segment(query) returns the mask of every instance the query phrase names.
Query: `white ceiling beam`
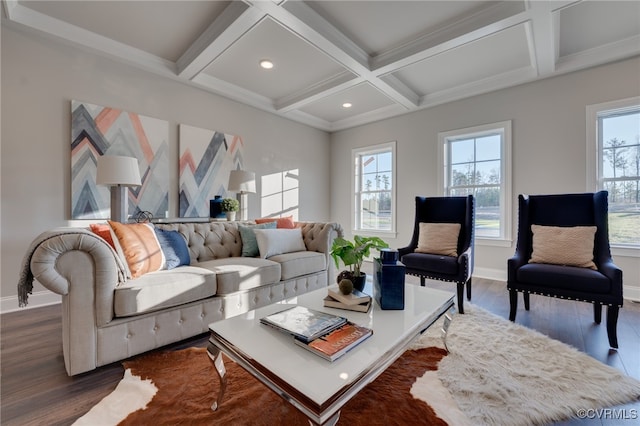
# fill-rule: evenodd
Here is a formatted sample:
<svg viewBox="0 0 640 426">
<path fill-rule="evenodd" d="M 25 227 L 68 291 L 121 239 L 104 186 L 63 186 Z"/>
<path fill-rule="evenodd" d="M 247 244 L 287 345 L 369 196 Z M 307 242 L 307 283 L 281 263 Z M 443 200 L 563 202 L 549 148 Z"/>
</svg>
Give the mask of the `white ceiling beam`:
<svg viewBox="0 0 640 426">
<path fill-rule="evenodd" d="M 13 20 L 15 19 L 16 9 L 18 5 L 18 1 L 16 0 L 2 0 L 3 6 L 3 8 L 5 12 L 5 14 L 9 20 Z"/>
<path fill-rule="evenodd" d="M 286 113 L 294 109 L 298 109 L 308 104 L 331 95 L 338 93 L 365 81 L 363 78 L 356 76 L 350 72 L 346 71 L 338 75 L 314 85 L 299 92 L 280 99 L 276 100 L 275 105 L 276 110 Z"/>
<path fill-rule="evenodd" d="M 253 106 L 260 109 L 270 112 L 275 112 L 275 108 L 271 99 L 212 76 L 205 73 L 200 73 L 191 79 L 191 83 L 206 90 L 228 98 L 238 102 Z"/>
<path fill-rule="evenodd" d="M 241 2 L 235 2 L 230 3 L 220 16 L 213 22 L 183 54 L 176 63 L 179 77 L 190 80 L 203 70 L 217 57 L 242 36 L 262 20 L 266 14 Z"/>
<path fill-rule="evenodd" d="M 532 59 L 532 63 L 537 69 L 538 76 L 545 77 L 553 74 L 555 71 L 557 55 L 557 30 L 556 15 L 553 10 L 557 8 L 556 3 L 542 2 L 538 1 L 534 2 L 530 1 L 527 6 L 530 14 L 530 30 L 527 31 Z"/>
<path fill-rule="evenodd" d="M 406 113 L 406 110 L 399 105 L 395 104 L 392 104 L 370 111 L 351 117 L 330 123 L 330 131 L 337 131 L 385 119 L 395 116 L 401 115 Z"/>
</svg>

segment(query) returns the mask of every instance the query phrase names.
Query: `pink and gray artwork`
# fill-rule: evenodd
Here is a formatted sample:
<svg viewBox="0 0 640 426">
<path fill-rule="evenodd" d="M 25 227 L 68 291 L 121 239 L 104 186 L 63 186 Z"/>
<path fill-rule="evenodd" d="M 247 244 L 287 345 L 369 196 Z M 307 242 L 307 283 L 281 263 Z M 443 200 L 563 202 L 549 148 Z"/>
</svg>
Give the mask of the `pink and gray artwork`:
<svg viewBox="0 0 640 426">
<path fill-rule="evenodd" d="M 209 201 L 217 195 L 224 197 L 234 197 L 235 194 L 227 193 L 227 189 L 230 171 L 243 168 L 243 142 L 240 137 L 219 132 L 180 124 L 179 195 L 179 217 L 209 217 Z"/>
<path fill-rule="evenodd" d="M 168 207 L 169 175 L 168 145 L 169 127 L 167 121 L 144 116 L 119 109 L 72 101 L 71 150 L 71 219 L 105 219 L 110 217 L 110 195 L 108 187 L 96 184 L 96 170 L 97 158 L 103 155 L 118 155 L 138 158 L 142 185 L 138 187 L 130 187 L 128 193 L 128 212 L 131 217 L 141 211 L 148 211 L 155 217 L 165 217 Z"/>
</svg>

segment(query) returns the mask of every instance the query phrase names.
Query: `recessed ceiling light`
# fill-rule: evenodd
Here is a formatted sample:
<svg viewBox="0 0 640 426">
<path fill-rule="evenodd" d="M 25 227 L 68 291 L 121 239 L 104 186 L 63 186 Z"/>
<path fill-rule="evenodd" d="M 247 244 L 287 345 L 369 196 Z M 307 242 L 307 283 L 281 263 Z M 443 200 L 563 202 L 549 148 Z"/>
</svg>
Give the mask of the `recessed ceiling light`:
<svg viewBox="0 0 640 426">
<path fill-rule="evenodd" d="M 274 66 L 273 62 L 269 61 L 271 60 L 264 59 L 259 62 L 259 63 L 262 68 L 267 69 L 272 69 Z"/>
<path fill-rule="evenodd" d="M 352 106 L 352 104 L 348 102 L 346 102 L 342 104 L 342 107 L 345 108 L 351 108 Z"/>
</svg>

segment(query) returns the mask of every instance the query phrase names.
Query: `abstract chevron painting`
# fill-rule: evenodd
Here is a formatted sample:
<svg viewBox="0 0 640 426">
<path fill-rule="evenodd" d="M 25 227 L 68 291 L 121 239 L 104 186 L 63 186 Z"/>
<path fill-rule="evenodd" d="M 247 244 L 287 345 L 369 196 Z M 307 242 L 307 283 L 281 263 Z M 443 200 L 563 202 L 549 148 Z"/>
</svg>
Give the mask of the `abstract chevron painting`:
<svg viewBox="0 0 640 426">
<path fill-rule="evenodd" d="M 168 209 L 168 199 L 169 177 L 168 144 L 169 129 L 168 122 L 113 108 L 72 101 L 71 150 L 71 173 L 72 219 L 105 219 L 110 217 L 110 188 L 96 184 L 96 166 L 98 157 L 104 155 L 120 155 L 138 158 L 142 186 L 130 187 L 128 193 L 128 203 L 129 215 L 134 215 L 140 211 L 148 211 L 155 217 L 164 217 Z"/>
<path fill-rule="evenodd" d="M 232 196 L 236 194 L 227 193 L 227 188 L 230 170 L 243 169 L 243 143 L 241 137 L 181 124 L 179 132 L 180 140 L 179 183 L 179 211 L 180 217 L 209 217 L 209 200 L 213 199 L 215 195 Z"/>
</svg>

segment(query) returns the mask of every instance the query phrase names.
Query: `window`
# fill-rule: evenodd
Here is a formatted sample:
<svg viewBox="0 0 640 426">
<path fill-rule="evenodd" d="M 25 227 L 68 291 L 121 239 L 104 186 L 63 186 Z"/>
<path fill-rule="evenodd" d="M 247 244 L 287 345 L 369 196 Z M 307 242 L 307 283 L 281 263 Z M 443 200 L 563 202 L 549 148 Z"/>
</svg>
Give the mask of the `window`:
<svg viewBox="0 0 640 426">
<path fill-rule="evenodd" d="M 609 237 L 611 245 L 624 248 L 640 248 L 640 97 L 587 106 L 588 178 L 588 187 L 590 191 L 607 190 L 609 203 Z"/>
<path fill-rule="evenodd" d="M 354 229 L 358 231 L 385 232 L 395 232 L 395 141 L 375 146 L 352 150 L 354 169 Z"/>
<path fill-rule="evenodd" d="M 511 164 L 511 121 L 497 123 L 440 133 L 439 134 L 439 159 L 439 186 L 444 196 L 460 196 L 475 195 L 475 237 L 486 242 L 492 241 L 497 245 L 511 245 L 511 190 L 510 186 Z"/>
</svg>

